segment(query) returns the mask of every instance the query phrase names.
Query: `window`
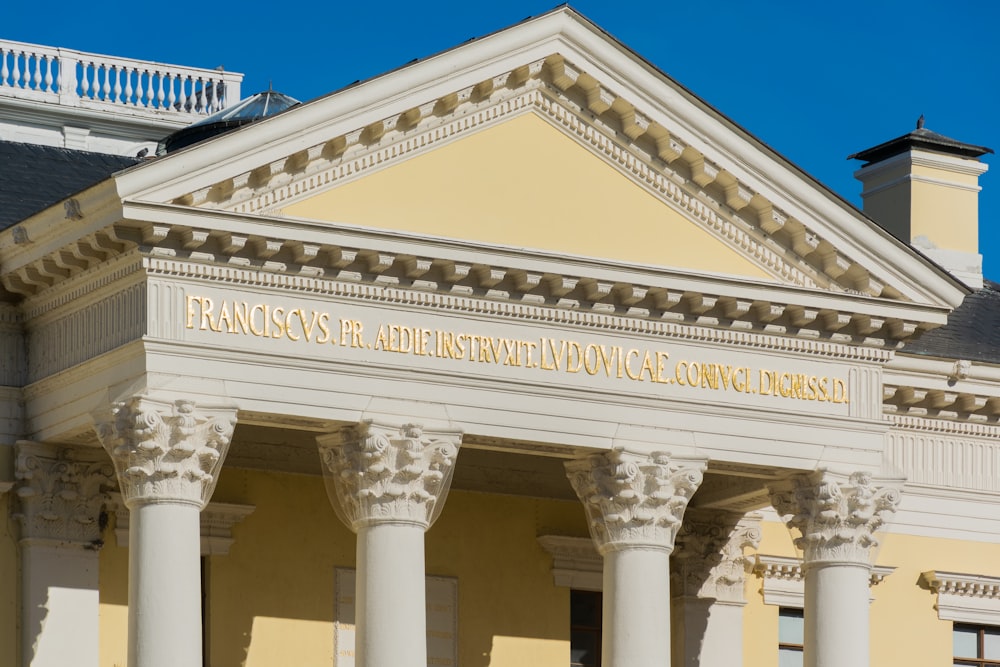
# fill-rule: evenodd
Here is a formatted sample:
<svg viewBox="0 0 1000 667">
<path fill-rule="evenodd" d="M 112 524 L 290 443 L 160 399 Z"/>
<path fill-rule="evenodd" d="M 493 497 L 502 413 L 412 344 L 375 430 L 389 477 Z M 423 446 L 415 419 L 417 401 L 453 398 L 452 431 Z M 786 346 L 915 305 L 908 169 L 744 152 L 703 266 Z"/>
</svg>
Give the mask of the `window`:
<svg viewBox="0 0 1000 667">
<path fill-rule="evenodd" d="M 802 609 L 792 608 L 779 608 L 778 652 L 779 656 L 778 667 L 803 667 L 804 627 L 804 618 Z"/>
<path fill-rule="evenodd" d="M 1000 666 L 1000 627 L 968 624 L 955 624 L 953 628 L 953 646 L 954 666 L 960 666 L 987 667 Z"/>
<path fill-rule="evenodd" d="M 600 592 L 577 590 L 571 590 L 570 595 L 571 654 L 570 667 L 601 667 L 601 640 L 602 596 Z"/>
</svg>

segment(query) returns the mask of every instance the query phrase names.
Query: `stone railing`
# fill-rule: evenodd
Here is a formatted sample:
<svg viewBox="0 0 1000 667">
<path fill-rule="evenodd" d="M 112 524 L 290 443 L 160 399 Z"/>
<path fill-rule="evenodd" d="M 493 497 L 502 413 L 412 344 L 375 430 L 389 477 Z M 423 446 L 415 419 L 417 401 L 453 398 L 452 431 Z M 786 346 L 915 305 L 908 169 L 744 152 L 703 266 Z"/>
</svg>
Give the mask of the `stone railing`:
<svg viewBox="0 0 1000 667">
<path fill-rule="evenodd" d="M 160 115 L 179 114 L 209 115 L 239 101 L 242 74 L 141 61 L 10 41 L 0 39 L 0 96 L 57 103 L 66 106 L 126 110 L 153 111 Z"/>
</svg>

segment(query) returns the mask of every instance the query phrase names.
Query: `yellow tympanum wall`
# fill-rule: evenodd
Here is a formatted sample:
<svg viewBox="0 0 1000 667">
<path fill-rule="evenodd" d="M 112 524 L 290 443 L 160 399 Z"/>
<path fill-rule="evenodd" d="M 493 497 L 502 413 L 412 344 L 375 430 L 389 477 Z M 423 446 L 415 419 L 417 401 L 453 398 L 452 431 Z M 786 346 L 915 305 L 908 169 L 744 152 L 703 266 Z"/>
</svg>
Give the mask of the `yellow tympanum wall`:
<svg viewBox="0 0 1000 667">
<path fill-rule="evenodd" d="M 286 215 L 571 254 L 771 280 L 767 273 L 536 115 L 526 114 L 285 207 L 281 213 Z"/>
</svg>

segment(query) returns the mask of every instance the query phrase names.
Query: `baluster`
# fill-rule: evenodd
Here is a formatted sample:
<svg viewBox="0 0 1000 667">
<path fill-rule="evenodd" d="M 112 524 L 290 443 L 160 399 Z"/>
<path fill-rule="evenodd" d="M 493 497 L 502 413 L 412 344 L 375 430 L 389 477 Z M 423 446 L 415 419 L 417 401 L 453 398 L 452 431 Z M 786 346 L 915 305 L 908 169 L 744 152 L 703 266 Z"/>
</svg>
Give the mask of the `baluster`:
<svg viewBox="0 0 1000 667">
<path fill-rule="evenodd" d="M 17 52 L 13 52 L 13 56 L 12 63 L 13 66 L 12 71 L 12 81 L 13 87 L 17 88 L 21 87 L 20 79 L 19 60 L 19 55 Z"/>
<path fill-rule="evenodd" d="M 101 90 L 102 94 L 102 101 L 109 101 L 109 94 L 111 89 L 109 80 L 110 76 L 110 67 L 106 64 L 102 64 L 101 68 L 103 76 L 102 86 Z"/>
<path fill-rule="evenodd" d="M 0 87 L 7 86 L 7 80 L 10 72 L 9 71 L 7 63 L 7 51 L 1 48 L 0 49 Z"/>
<path fill-rule="evenodd" d="M 94 63 L 91 61 L 85 62 L 81 61 L 81 71 L 82 75 L 81 82 L 81 99 L 91 99 L 92 81 L 94 70 Z"/>
<path fill-rule="evenodd" d="M 121 74 L 122 68 L 116 65 L 111 67 L 114 74 L 113 102 L 117 103 L 121 102 L 122 85 L 121 84 Z"/>
<path fill-rule="evenodd" d="M 52 85 L 54 80 L 52 72 L 52 65 L 54 58 L 50 58 L 49 56 L 44 56 L 43 59 L 45 64 L 44 87 L 44 92 L 53 92 Z"/>
<path fill-rule="evenodd" d="M 132 84 L 133 75 L 138 71 L 136 68 L 132 68 L 126 67 L 124 70 L 125 78 L 124 99 L 123 101 L 125 105 L 131 106 L 135 106 L 133 99 L 133 94 L 134 90 Z"/>
<path fill-rule="evenodd" d="M 206 104 L 206 89 L 205 91 L 206 84 L 205 80 L 199 76 L 199 81 L 201 82 L 201 86 L 198 92 L 198 113 L 207 113 Z"/>
<path fill-rule="evenodd" d="M 219 110 L 218 91 L 219 83 L 211 79 L 210 83 L 209 96 L 209 106 L 208 113 L 214 113 Z"/>
<path fill-rule="evenodd" d="M 29 86 L 31 89 L 40 90 L 42 78 L 41 67 L 41 60 L 39 55 L 35 54 L 33 58 L 34 64 L 34 70 L 32 80 Z"/>
<path fill-rule="evenodd" d="M 146 106 L 152 108 L 154 103 L 153 78 L 153 74 L 148 68 L 145 72 L 147 80 L 146 93 Z"/>
<path fill-rule="evenodd" d="M 180 87 L 180 102 L 179 111 L 186 113 L 190 111 L 190 99 L 188 91 L 190 80 L 190 76 L 184 76 L 179 79 Z"/>
<path fill-rule="evenodd" d="M 167 108 L 174 111 L 176 99 L 175 87 L 177 77 L 173 75 L 167 75 Z"/>
<path fill-rule="evenodd" d="M 164 76 L 162 72 L 157 74 L 158 81 L 157 104 L 157 108 L 162 109 L 164 108 L 163 102 L 165 98 L 163 82 Z"/>
</svg>

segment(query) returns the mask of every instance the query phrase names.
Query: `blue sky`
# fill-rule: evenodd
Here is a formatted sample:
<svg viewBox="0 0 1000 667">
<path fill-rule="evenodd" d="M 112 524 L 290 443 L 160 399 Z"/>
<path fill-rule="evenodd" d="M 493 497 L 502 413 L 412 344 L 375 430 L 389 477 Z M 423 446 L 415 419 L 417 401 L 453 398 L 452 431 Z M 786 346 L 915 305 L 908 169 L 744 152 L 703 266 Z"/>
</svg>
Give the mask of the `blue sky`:
<svg viewBox="0 0 1000 667">
<path fill-rule="evenodd" d="M 927 128 L 959 140 L 1000 149 L 1000 4 L 986 0 L 840 0 L 828 3 L 797 0 L 742 2 L 683 3 L 670 0 L 618 2 L 579 0 L 573 7 L 852 203 L 860 206 L 860 185 L 851 174 L 860 165 L 845 156 L 909 132 L 923 113 Z M 242 3 L 197 3 L 186 0 L 164 3 L 85 3 L 56 0 L 44 3 L 10 2 L 0 14 L 0 38 L 197 67 L 217 67 L 245 73 L 245 94 L 273 87 L 303 101 L 550 10 L 555 4 L 543 1 L 477 2 L 278 3 L 249 0 Z M 987 277 L 1000 282 L 1000 164 L 994 156 L 985 157 L 994 169 L 981 177 L 980 242 Z"/>
</svg>

